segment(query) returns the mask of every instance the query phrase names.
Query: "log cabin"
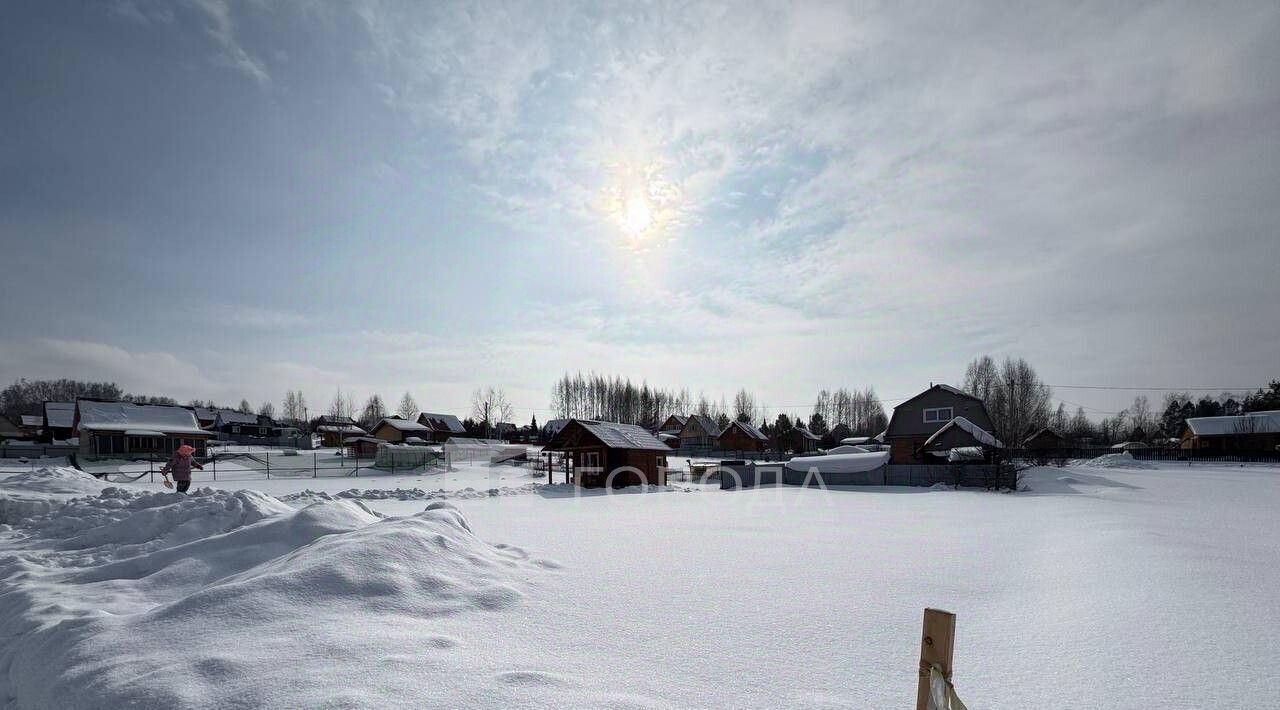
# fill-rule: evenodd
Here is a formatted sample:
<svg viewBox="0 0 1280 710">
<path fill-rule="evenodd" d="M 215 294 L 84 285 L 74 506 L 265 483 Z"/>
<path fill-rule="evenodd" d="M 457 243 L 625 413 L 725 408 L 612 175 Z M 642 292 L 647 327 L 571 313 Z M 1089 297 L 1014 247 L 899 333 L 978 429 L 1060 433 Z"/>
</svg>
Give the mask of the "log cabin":
<svg viewBox="0 0 1280 710">
<path fill-rule="evenodd" d="M 584 488 L 619 487 L 644 484 L 665 485 L 666 455 L 671 450 L 641 426 L 591 420 L 571 419 L 552 439 L 543 450 L 564 452 L 572 462 L 574 484 Z"/>
</svg>

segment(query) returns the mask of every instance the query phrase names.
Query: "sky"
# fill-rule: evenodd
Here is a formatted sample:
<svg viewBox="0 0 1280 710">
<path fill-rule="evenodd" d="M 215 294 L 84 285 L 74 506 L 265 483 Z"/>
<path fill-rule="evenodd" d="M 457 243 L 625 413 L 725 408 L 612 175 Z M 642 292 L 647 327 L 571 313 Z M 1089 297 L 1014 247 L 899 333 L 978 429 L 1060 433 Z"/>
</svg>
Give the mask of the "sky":
<svg viewBox="0 0 1280 710">
<path fill-rule="evenodd" d="M 803 411 L 821 388 L 874 386 L 889 406 L 935 382 L 960 383 L 966 364 L 979 355 L 1026 357 L 1061 399 L 1099 418 L 1126 405 L 1138 391 L 1065 389 L 1069 386 L 1255 388 L 1280 375 L 1280 4 L 1262 3 L 822 3 L 466 3 L 183 0 L 53 1 L 0 4 L 0 381 L 56 377 L 114 381 L 134 392 L 257 404 L 301 388 L 313 407 L 324 407 L 337 390 L 394 401 L 407 389 L 424 409 L 467 414 L 474 388 L 504 387 L 520 421 L 547 418 L 551 383 L 566 371 L 592 370 L 730 399 L 743 386 L 774 411 Z"/>
</svg>

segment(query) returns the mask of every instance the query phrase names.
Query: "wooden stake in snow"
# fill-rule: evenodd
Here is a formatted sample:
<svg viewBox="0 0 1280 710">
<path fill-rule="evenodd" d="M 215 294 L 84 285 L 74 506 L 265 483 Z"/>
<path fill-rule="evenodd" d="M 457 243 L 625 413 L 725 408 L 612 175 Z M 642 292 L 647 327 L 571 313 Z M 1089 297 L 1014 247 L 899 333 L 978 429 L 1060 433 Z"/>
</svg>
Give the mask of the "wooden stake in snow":
<svg viewBox="0 0 1280 710">
<path fill-rule="evenodd" d="M 930 704 L 931 686 L 931 676 L 936 665 L 944 679 L 950 684 L 952 673 L 952 662 L 955 628 L 955 614 L 939 609 L 926 608 L 924 612 L 916 710 L 933 710 L 934 706 Z"/>
</svg>

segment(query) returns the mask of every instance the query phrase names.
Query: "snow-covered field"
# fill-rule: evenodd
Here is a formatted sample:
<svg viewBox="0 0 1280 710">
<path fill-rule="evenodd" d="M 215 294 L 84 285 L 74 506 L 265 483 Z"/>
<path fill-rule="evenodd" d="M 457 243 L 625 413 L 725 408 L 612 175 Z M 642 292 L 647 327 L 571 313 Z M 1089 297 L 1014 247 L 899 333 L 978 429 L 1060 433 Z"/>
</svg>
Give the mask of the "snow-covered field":
<svg viewBox="0 0 1280 710">
<path fill-rule="evenodd" d="M 6 522 L 0 538 L 0 691 L 12 708 L 226 707 L 908 707 L 914 695 L 921 609 L 933 605 L 958 613 L 954 680 L 970 708 L 1137 708 L 1280 707 L 1266 660 L 1280 656 L 1280 643 L 1267 630 L 1280 622 L 1280 468 L 1167 465 L 1146 469 L 1080 466 L 1030 471 L 1030 491 L 1018 494 L 897 488 L 739 490 L 687 484 L 607 495 L 554 485 L 518 469 L 459 466 L 457 471 L 406 476 L 202 482 L 191 497 L 168 493 L 155 484 L 105 486 L 67 469 L 0 474 Z"/>
</svg>

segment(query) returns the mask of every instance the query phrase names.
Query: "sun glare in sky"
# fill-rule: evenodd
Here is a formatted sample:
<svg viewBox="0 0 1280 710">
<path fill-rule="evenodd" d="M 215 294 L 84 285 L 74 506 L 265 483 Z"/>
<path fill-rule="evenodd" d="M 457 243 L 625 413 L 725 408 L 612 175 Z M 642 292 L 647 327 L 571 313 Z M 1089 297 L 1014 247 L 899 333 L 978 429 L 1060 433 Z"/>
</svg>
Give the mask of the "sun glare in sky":
<svg viewBox="0 0 1280 710">
<path fill-rule="evenodd" d="M 628 241 L 630 245 L 648 247 L 671 237 L 680 211 L 681 191 L 675 184 L 664 178 L 655 164 L 637 161 L 613 164 L 608 184 L 602 189 L 600 209 L 604 216 Z"/>
</svg>

